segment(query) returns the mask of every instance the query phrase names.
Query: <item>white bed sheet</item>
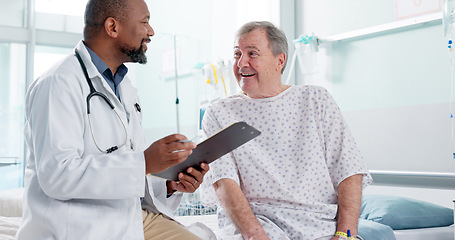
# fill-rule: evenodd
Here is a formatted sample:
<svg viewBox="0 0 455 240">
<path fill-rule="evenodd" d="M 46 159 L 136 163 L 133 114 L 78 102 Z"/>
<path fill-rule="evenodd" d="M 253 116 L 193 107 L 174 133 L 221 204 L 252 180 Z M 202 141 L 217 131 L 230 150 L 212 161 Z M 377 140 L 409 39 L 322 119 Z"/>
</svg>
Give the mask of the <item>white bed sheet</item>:
<svg viewBox="0 0 455 240">
<path fill-rule="evenodd" d="M 21 217 L 22 215 L 22 204 L 23 188 L 20 188 L 16 189 L 6 190 L 4 191 L 0 191 L 0 216 L 7 217 Z"/>
<path fill-rule="evenodd" d="M 218 215 L 214 214 L 213 215 L 209 215 L 189 216 L 177 216 L 176 219 L 179 222 L 183 225 L 186 226 L 188 226 L 196 222 L 198 222 L 202 223 L 211 229 L 214 230 L 218 229 L 217 216 Z"/>
<path fill-rule="evenodd" d="M 396 237 L 397 240 L 426 240 L 430 239 L 441 240 L 453 240 L 455 239 L 454 232 L 454 225 L 446 227 L 426 228 L 417 229 L 401 230 L 395 230 L 394 233 Z"/>
<path fill-rule="evenodd" d="M 0 216 L 0 239 L 3 240 L 10 240 L 14 239 L 16 233 L 21 223 L 22 218 L 18 217 L 4 217 Z"/>
</svg>

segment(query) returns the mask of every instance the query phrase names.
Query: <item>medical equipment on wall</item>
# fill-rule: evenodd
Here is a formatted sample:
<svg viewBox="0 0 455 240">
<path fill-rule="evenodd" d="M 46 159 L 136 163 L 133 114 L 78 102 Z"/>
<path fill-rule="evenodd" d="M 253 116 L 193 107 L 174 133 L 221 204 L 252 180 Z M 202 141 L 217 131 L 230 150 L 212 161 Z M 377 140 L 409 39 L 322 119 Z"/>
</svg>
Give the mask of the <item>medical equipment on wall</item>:
<svg viewBox="0 0 455 240">
<path fill-rule="evenodd" d="M 455 66 L 454 52 L 453 47 L 454 49 L 453 41 L 455 34 L 455 0 L 442 0 L 443 4 L 442 8 L 443 14 L 443 19 L 444 36 L 447 40 L 447 46 L 449 54 L 449 60 L 451 68 L 451 86 L 449 104 L 449 110 L 451 121 L 451 133 L 452 145 L 455 146 L 454 126 L 455 124 L 454 115 L 452 109 L 453 109 L 452 105 L 454 94 Z M 451 156 L 455 159 L 455 149 Z"/>
<path fill-rule="evenodd" d="M 455 0 L 443 0 L 443 18 L 444 36 L 447 37 L 452 37 L 452 36 L 455 32 L 454 33 L 455 25 Z"/>
<path fill-rule="evenodd" d="M 295 51 L 291 62 L 289 74 L 285 84 L 289 84 L 290 78 L 293 71 L 296 59 L 298 59 L 300 69 L 303 75 L 307 75 L 314 74 L 319 72 L 319 68 L 317 56 L 318 48 L 318 42 L 316 37 L 312 35 L 311 36 L 307 35 L 302 35 L 297 39 L 293 40 L 295 47 Z"/>
<path fill-rule="evenodd" d="M 317 59 L 318 45 L 316 37 L 312 36 L 305 35 L 293 41 L 295 45 L 300 68 L 304 75 L 313 74 L 319 72 L 319 68 Z"/>
<path fill-rule="evenodd" d="M 206 84 L 212 85 L 212 86 L 216 87 L 220 86 L 217 84 L 222 83 L 223 85 L 225 96 L 227 96 L 227 93 L 226 84 L 224 80 L 222 68 L 209 63 L 210 64 L 205 64 L 202 69 L 202 71 L 206 80 Z"/>
<path fill-rule="evenodd" d="M 108 97 L 104 94 L 100 92 L 96 91 L 88 74 L 86 67 L 81 58 L 77 50 L 76 50 L 75 54 L 81 66 L 90 89 L 90 92 L 86 99 L 87 109 L 87 113 L 91 135 L 95 144 L 99 151 L 105 153 L 109 153 L 113 152 L 127 144 L 127 131 L 125 123 L 123 121 L 116 110 L 113 104 Z M 96 96 L 103 99 L 106 103 L 114 112 L 122 124 L 125 134 L 125 139 L 122 144 L 118 146 L 116 145 L 109 148 L 105 150 L 102 150 L 97 143 L 94 135 L 92 126 L 91 122 L 90 107 L 90 101 L 92 97 L 93 97 Z M 140 107 L 139 105 L 135 105 L 138 110 L 139 111 L 140 111 Z"/>
<path fill-rule="evenodd" d="M 228 61 L 219 60 L 217 64 L 209 63 L 203 65 L 201 69 L 202 73 L 204 88 L 204 96 L 205 94 L 204 100 L 210 101 L 214 99 L 217 99 L 228 96 L 228 90 L 226 85 L 226 81 L 229 80 L 229 75 L 224 74 L 228 72 L 227 68 L 230 66 Z"/>
<path fill-rule="evenodd" d="M 453 41 L 455 34 L 455 0 L 443 0 L 443 19 L 444 37 L 446 37 L 447 38 L 449 54 L 450 62 L 452 66 L 455 65 L 455 64 L 453 56 Z"/>
<path fill-rule="evenodd" d="M 200 92 L 199 98 L 199 102 L 198 127 L 198 137 L 203 137 L 202 128 L 202 119 L 206 109 L 210 104 L 220 99 L 228 96 L 232 93 L 236 86 L 236 85 L 232 71 L 232 62 L 229 60 L 225 60 L 221 59 L 214 63 L 199 63 L 195 68 L 197 71 Z"/>
</svg>

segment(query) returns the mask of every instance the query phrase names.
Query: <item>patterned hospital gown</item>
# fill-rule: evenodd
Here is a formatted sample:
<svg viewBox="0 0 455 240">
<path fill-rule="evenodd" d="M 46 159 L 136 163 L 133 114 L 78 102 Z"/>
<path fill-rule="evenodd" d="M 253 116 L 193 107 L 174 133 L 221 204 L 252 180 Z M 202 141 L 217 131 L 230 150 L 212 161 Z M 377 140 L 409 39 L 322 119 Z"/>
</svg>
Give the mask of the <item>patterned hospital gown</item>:
<svg viewBox="0 0 455 240">
<path fill-rule="evenodd" d="M 203 131 L 208 136 L 235 122 L 244 121 L 261 131 L 261 135 L 211 164 L 211 169 L 205 177 L 202 187 L 201 199 L 205 205 L 220 204 L 211 185 L 222 178 L 230 178 L 238 183 L 250 204 L 253 211 L 271 239 L 313 240 L 325 236 L 333 236 L 336 230 L 337 196 L 337 185 L 348 177 L 357 174 L 363 174 L 363 187 L 369 185 L 372 179 L 338 107 L 331 96 L 325 89 L 314 86 L 292 86 L 279 95 L 270 98 L 254 99 L 242 94 L 223 99 L 213 104 L 207 109 L 203 119 Z M 239 234 L 221 206 L 219 206 L 218 222 L 225 239 L 241 239 Z"/>
</svg>

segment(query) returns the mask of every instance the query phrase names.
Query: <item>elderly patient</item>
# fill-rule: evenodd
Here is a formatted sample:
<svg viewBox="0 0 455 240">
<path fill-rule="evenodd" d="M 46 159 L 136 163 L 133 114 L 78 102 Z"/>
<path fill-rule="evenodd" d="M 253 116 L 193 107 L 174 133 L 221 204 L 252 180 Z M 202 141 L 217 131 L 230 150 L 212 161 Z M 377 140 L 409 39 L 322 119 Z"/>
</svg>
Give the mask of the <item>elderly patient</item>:
<svg viewBox="0 0 455 240">
<path fill-rule="evenodd" d="M 216 102 L 207 109 L 203 121 L 203 132 L 209 136 L 236 121 L 245 121 L 262 132 L 260 136 L 211 164 L 211 171 L 205 176 L 203 188 L 207 194 L 202 194 L 203 201 L 207 204 L 221 203 L 218 214 L 219 226 L 227 239 L 241 238 L 248 239 L 337 239 L 349 230 L 354 236 L 357 232 L 357 223 L 359 215 L 362 189 L 372 181 L 355 142 L 337 105 L 329 93 L 323 88 L 312 86 L 289 86 L 281 83 L 281 75 L 286 65 L 288 45 L 284 33 L 268 22 L 250 22 L 241 27 L 237 34 L 234 49 L 234 74 L 243 93 Z"/>
</svg>

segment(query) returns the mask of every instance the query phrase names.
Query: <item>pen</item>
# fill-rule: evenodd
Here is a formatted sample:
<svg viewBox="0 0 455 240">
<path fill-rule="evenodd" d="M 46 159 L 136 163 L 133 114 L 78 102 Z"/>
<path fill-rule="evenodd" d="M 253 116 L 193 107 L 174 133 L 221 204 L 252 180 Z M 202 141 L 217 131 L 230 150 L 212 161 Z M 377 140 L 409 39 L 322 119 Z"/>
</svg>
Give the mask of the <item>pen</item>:
<svg viewBox="0 0 455 240">
<path fill-rule="evenodd" d="M 351 233 L 349 229 L 347 230 L 347 234 L 348 240 L 351 236 Z"/>
<path fill-rule="evenodd" d="M 198 139 L 199 136 L 197 136 L 190 139 L 180 140 L 176 141 L 178 142 L 182 142 L 183 143 L 190 142 L 194 142 L 194 140 Z"/>
</svg>

